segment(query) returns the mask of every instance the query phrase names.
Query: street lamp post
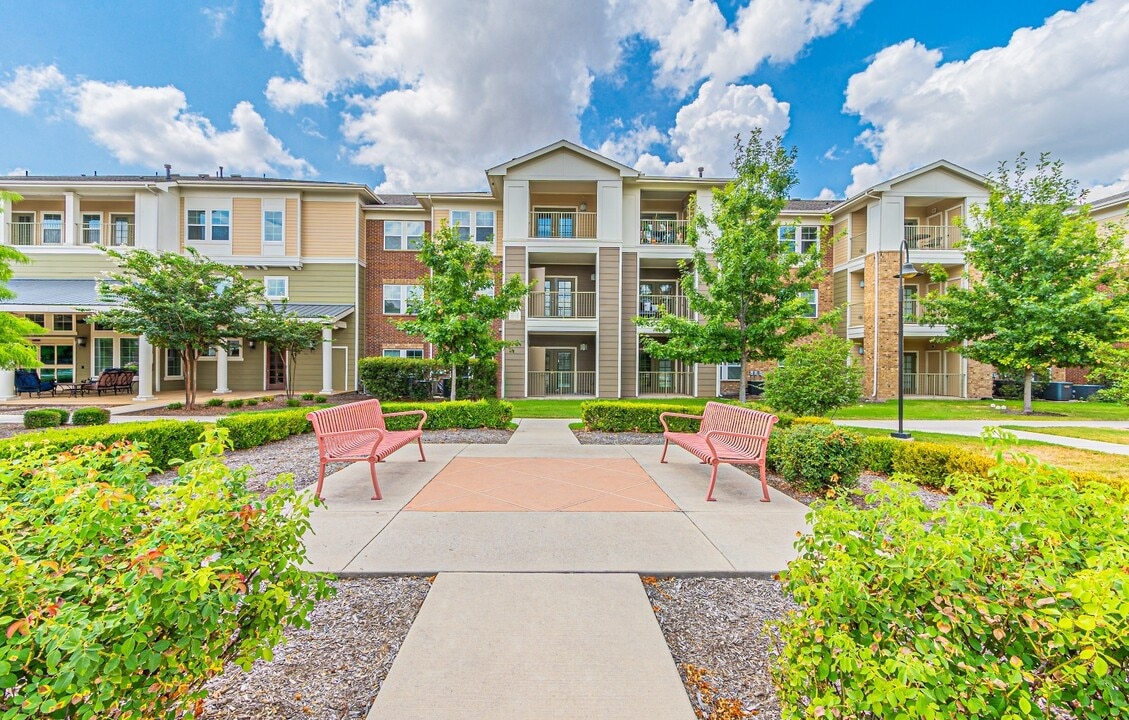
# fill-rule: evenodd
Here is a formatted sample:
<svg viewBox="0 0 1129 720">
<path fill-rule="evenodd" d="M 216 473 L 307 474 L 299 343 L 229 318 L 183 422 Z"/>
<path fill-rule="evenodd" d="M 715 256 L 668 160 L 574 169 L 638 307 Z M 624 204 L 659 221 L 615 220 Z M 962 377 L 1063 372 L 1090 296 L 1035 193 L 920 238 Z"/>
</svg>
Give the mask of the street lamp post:
<svg viewBox="0 0 1129 720">
<path fill-rule="evenodd" d="M 898 428 L 896 432 L 890 433 L 892 437 L 900 439 L 911 439 L 910 433 L 904 431 L 904 327 L 905 323 L 904 308 L 904 282 L 906 278 L 916 277 L 919 273 L 909 260 L 907 240 L 903 237 L 900 248 L 901 271 L 895 276 L 899 278 L 898 299 L 898 358 L 897 362 L 898 370 Z"/>
</svg>

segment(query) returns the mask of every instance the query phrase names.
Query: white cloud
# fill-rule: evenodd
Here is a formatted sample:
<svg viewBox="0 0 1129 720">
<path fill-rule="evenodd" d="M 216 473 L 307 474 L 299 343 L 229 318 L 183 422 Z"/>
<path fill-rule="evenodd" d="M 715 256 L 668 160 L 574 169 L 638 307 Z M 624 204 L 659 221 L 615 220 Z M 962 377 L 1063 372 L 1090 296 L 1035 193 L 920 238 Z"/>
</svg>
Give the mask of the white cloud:
<svg viewBox="0 0 1129 720">
<path fill-rule="evenodd" d="M 304 117 L 299 121 L 298 126 L 299 130 L 304 134 L 311 137 L 322 140 L 327 140 L 326 136 L 319 131 L 318 124 L 311 117 Z"/>
<path fill-rule="evenodd" d="M 974 170 L 993 171 L 999 161 L 1013 159 L 1021 149 L 1033 155 L 1046 150 L 1064 161 L 1067 173 L 1087 186 L 1097 185 L 1104 189 L 1129 185 L 1129 144 L 1109 140 L 1124 134 L 1129 113 L 1129 5 L 1119 0 L 1094 0 L 1074 12 L 1062 11 L 1047 19 L 1041 27 L 1017 29 L 1007 45 L 978 52 L 966 60 L 942 63 L 942 54 L 911 39 L 880 51 L 865 70 L 849 79 L 844 110 L 857 114 L 868 127 L 857 140 L 874 154 L 874 162 L 854 166 L 848 194 L 942 157 Z"/>
<path fill-rule="evenodd" d="M 0 85 L 0 107 L 5 107 L 21 114 L 29 114 L 39 100 L 42 93 L 63 88 L 66 84 L 66 78 L 54 64 L 45 66 L 23 66 L 16 69 L 10 81 Z"/>
<path fill-rule="evenodd" d="M 209 7 L 201 8 L 201 12 L 212 25 L 212 31 L 213 37 L 219 37 L 223 35 L 227 23 L 234 13 L 235 9 L 234 4 L 229 6 Z"/>
<path fill-rule="evenodd" d="M 185 93 L 174 87 L 136 87 L 121 83 L 111 84 L 87 80 L 73 89 L 74 117 L 76 122 L 90 132 L 93 138 L 124 163 L 157 167 L 166 162 L 183 172 L 211 171 L 222 164 L 228 172 L 271 173 L 282 170 L 299 178 L 317 174 L 309 163 L 291 155 L 267 129 L 263 119 L 247 101 L 240 102 L 231 114 L 232 130 L 218 131 L 206 117 L 189 111 Z"/>
<path fill-rule="evenodd" d="M 834 191 L 828 187 L 824 187 L 818 195 L 816 199 L 821 200 L 833 200 L 840 199 L 840 196 Z"/>
</svg>

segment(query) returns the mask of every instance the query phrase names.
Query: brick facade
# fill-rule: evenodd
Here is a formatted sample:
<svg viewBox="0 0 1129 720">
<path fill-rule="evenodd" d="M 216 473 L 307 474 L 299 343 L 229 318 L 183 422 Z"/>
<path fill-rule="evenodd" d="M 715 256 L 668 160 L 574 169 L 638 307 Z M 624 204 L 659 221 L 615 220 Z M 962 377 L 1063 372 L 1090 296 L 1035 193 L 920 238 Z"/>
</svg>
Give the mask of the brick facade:
<svg viewBox="0 0 1129 720">
<path fill-rule="evenodd" d="M 397 329 L 394 324 L 406 316 L 386 316 L 383 312 L 384 303 L 383 288 L 384 284 L 417 284 L 417 279 L 427 273 L 426 268 L 418 259 L 415 251 L 384 250 L 384 220 L 366 220 L 365 225 L 365 241 L 367 253 L 367 265 L 365 269 L 365 279 L 368 290 L 368 301 L 365 310 L 367 320 L 364 347 L 366 356 L 380 356 L 383 349 L 424 348 L 422 341 Z M 431 232 L 431 222 L 424 222 L 425 233 Z"/>
</svg>

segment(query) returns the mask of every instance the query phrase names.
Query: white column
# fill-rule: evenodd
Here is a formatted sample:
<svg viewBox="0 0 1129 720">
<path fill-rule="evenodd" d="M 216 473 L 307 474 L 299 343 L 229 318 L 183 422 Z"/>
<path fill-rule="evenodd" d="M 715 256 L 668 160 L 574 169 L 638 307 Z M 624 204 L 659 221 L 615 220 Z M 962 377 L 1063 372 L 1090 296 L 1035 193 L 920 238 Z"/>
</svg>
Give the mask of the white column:
<svg viewBox="0 0 1129 720">
<path fill-rule="evenodd" d="M 80 208 L 80 200 L 76 193 L 72 192 L 66 192 L 64 196 L 64 244 L 73 246 L 81 244 L 78 239 L 79 233 L 79 224 L 81 223 Z"/>
<path fill-rule="evenodd" d="M 216 353 L 216 388 L 213 394 L 224 394 L 232 392 L 228 386 L 228 354 L 226 350 L 226 346 L 217 346 Z"/>
<path fill-rule="evenodd" d="M 0 370 L 0 400 L 9 400 L 17 397 L 15 390 L 15 374 L 14 370 Z"/>
<path fill-rule="evenodd" d="M 10 243 L 9 230 L 12 217 L 12 203 L 8 198 L 0 199 L 0 244 L 6 245 Z"/>
<path fill-rule="evenodd" d="M 145 336 L 140 336 L 138 346 L 138 394 L 134 399 L 138 401 L 144 401 L 156 399 L 153 392 L 153 346 Z"/>
<path fill-rule="evenodd" d="M 326 326 L 322 331 L 322 388 L 320 392 L 323 394 L 333 393 L 332 339 L 332 328 Z"/>
</svg>

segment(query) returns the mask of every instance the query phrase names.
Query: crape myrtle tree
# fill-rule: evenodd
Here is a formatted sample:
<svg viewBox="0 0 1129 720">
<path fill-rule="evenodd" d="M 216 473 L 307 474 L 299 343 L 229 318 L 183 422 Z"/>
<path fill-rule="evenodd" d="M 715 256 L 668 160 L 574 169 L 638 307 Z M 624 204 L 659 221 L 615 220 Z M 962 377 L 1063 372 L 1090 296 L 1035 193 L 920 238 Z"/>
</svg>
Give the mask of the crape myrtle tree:
<svg viewBox="0 0 1129 720">
<path fill-rule="evenodd" d="M 41 365 L 38 355 L 38 349 L 28 340 L 28 336 L 46 333 L 45 329 L 33 322 L 8 312 L 0 312 L 0 369 L 11 370 L 18 368 L 35 368 Z M 17 250 L 9 246 L 0 246 L 0 299 L 7 300 L 14 298 L 15 294 L 7 287 L 7 282 L 13 278 L 12 264 L 18 263 L 25 264 L 29 262 L 28 258 Z M 0 200 L 18 201 L 22 198 L 14 193 L 0 190 Z"/>
<path fill-rule="evenodd" d="M 250 321 L 251 326 L 245 337 L 270 344 L 273 348 L 283 354 L 285 361 L 285 394 L 288 399 L 294 397 L 294 381 L 297 365 L 297 358 L 301 353 L 312 350 L 323 343 L 322 329 L 330 325 L 331 321 L 327 318 L 316 320 L 301 318 L 289 308 L 284 300 L 280 306 L 269 303 L 253 312 Z"/>
<path fill-rule="evenodd" d="M 716 363 L 741 362 L 743 380 L 752 361 L 779 360 L 790 345 L 834 320 L 834 315 L 818 319 L 806 317 L 809 309 L 807 294 L 825 277 L 818 246 L 799 253 L 793 243 L 780 241 L 780 216 L 797 181 L 795 168 L 796 150 L 783 147 L 780 136 L 765 141 L 758 127 L 745 142 L 737 136 L 733 164 L 737 178 L 713 193 L 713 210 L 709 218 L 696 209 L 686 238 L 693 251 L 693 265 L 683 262 L 681 284 L 690 308 L 704 318 L 704 323 L 666 313 L 660 305 L 657 318 L 634 317 L 636 325 L 652 327 L 669 336 L 664 342 L 648 336 L 642 338 L 643 348 L 650 356 L 687 362 Z M 739 390 L 741 402 L 747 395 L 744 381 Z"/>
<path fill-rule="evenodd" d="M 1010 168 L 1003 162 L 988 183 L 988 204 L 973 207 L 966 227 L 965 256 L 974 273 L 965 272 L 966 286 L 926 297 L 926 322 L 947 326 L 947 339 L 965 343 L 959 350 L 967 357 L 1024 377 L 1023 413 L 1032 413 L 1032 384 L 1035 374 L 1051 367 L 1087 366 L 1094 362 L 1094 348 L 1129 339 L 1129 301 L 1123 240 L 1125 232 L 1120 226 L 1101 231 L 1091 216 L 1075 181 L 1063 176 L 1061 163 L 1044 152 L 1032 169 L 1022 153 Z"/>
<path fill-rule="evenodd" d="M 514 274 L 497 286 L 498 262 L 491 250 L 492 245 L 463 240 L 455 227 L 444 223 L 437 232 L 425 236 L 418 257 L 430 272 L 419 280 L 422 291 L 419 296 L 409 299 L 407 312 L 415 318 L 395 323 L 398 329 L 422 338 L 433 346 L 436 360 L 451 366 L 451 400 L 457 399 L 457 368 L 475 359 L 491 358 L 504 349 L 518 344 L 497 337 L 493 324 L 519 308 L 531 287 Z"/>
<path fill-rule="evenodd" d="M 172 252 L 156 253 L 141 248 L 124 252 L 108 249 L 103 250 L 117 262 L 118 268 L 101 287 L 104 297 L 117 303 L 117 307 L 94 314 L 92 321 L 109 327 L 117 332 L 146 337 L 153 346 L 180 353 L 185 380 L 185 404 L 189 408 L 195 407 L 198 360 L 204 354 L 233 337 L 243 337 L 254 331 L 251 311 L 264 302 L 261 282 L 243 276 L 238 269 L 208 259 L 191 247 L 184 255 Z"/>
</svg>

